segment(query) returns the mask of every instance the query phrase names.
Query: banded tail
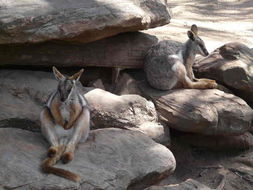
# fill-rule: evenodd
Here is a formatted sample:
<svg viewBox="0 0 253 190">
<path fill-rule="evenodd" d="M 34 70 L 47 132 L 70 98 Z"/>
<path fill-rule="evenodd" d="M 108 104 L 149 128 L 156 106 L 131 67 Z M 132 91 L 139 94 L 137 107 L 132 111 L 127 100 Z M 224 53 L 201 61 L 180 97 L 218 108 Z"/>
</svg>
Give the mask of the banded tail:
<svg viewBox="0 0 253 190">
<path fill-rule="evenodd" d="M 43 162 L 41 166 L 42 171 L 46 173 L 50 173 L 56 175 L 70 180 L 75 182 L 79 182 L 81 180 L 80 176 L 76 174 L 66 170 L 59 168 L 53 167 L 53 164 L 54 166 L 59 159 L 60 161 L 60 159 L 62 155 L 65 150 L 65 146 L 60 146 L 58 150 L 54 156 L 50 158 L 46 158 Z"/>
</svg>

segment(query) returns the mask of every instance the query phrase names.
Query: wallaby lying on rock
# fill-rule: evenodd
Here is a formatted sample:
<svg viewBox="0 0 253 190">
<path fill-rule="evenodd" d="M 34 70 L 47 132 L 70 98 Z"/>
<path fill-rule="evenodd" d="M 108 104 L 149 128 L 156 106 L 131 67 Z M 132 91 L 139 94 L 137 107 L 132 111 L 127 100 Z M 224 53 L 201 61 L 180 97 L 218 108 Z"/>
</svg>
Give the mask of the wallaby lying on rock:
<svg viewBox="0 0 253 190">
<path fill-rule="evenodd" d="M 213 80 L 207 79 L 196 79 L 193 73 L 192 66 L 194 62 L 196 54 L 200 54 L 206 56 L 209 54 L 205 46 L 204 42 L 198 35 L 198 28 L 196 25 L 192 25 L 190 30 L 187 32 L 189 38 L 181 48 L 174 54 L 164 54 L 159 51 L 159 44 L 152 47 L 147 54 L 144 61 L 144 72 L 145 70 L 147 80 L 151 86 L 157 89 L 164 90 L 168 90 L 181 87 L 186 88 L 196 88 L 200 89 L 213 88 L 217 87 L 217 83 Z"/>
<path fill-rule="evenodd" d="M 54 66 L 53 71 L 56 78 L 59 81 L 58 86 L 56 91 L 51 94 L 45 106 L 42 111 L 40 116 L 41 124 L 41 130 L 43 134 L 50 144 L 51 146 L 48 152 L 48 158 L 46 158 L 42 164 L 42 170 L 47 173 L 51 173 L 74 181 L 80 181 L 80 177 L 72 172 L 63 169 L 52 167 L 58 160 L 62 159 L 63 163 L 69 163 L 73 158 L 76 145 L 82 140 L 84 142 L 88 137 L 90 129 L 90 113 L 87 102 L 84 98 L 79 92 L 78 88 L 76 84 L 80 77 L 83 72 L 83 69 L 77 73 L 70 77 L 66 77 L 59 72 Z"/>
</svg>

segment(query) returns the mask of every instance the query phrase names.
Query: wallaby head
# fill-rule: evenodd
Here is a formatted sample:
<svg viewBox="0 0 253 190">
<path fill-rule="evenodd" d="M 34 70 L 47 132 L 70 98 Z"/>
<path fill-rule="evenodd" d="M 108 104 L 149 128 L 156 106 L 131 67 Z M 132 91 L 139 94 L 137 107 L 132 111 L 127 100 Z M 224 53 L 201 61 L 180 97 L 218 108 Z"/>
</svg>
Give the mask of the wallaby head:
<svg viewBox="0 0 253 190">
<path fill-rule="evenodd" d="M 59 94 L 60 98 L 61 101 L 64 102 L 70 99 L 71 95 L 75 92 L 76 88 L 76 81 L 80 81 L 79 80 L 84 70 L 82 68 L 80 71 L 69 77 L 70 76 L 65 76 L 59 72 L 56 68 L 57 67 L 53 67 L 53 72 L 55 76 L 55 78 L 59 81 L 57 90 Z"/>
<path fill-rule="evenodd" d="M 188 31 L 187 34 L 189 38 L 193 43 L 194 47 L 192 48 L 195 48 L 196 54 L 201 54 L 199 55 L 205 56 L 209 55 L 209 54 L 205 46 L 205 44 L 203 40 L 198 36 L 198 28 L 194 23 L 191 27 L 191 30 Z"/>
</svg>

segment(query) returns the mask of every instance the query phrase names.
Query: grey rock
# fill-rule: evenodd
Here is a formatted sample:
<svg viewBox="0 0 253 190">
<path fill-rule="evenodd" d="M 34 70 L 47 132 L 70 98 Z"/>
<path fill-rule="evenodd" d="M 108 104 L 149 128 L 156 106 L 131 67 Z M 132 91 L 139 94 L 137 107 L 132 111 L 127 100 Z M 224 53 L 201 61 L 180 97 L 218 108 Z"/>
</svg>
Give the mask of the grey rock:
<svg viewBox="0 0 253 190">
<path fill-rule="evenodd" d="M 57 167 L 63 168 L 79 174 L 82 179 L 80 183 L 75 183 L 60 177 L 53 175 L 46 175 L 40 172 L 39 166 L 45 157 L 46 150 L 49 146 L 40 134 L 30 132 L 18 129 L 0 129 L 0 151 L 1 155 L 0 160 L 0 178 L 1 186 L 5 189 L 20 189 L 24 190 L 33 189 L 42 190 L 78 189 L 93 190 L 97 189 L 120 190 L 124 190 L 131 186 L 134 190 L 135 186 L 146 188 L 149 186 L 151 181 L 158 181 L 163 177 L 170 175 L 175 169 L 176 164 L 173 154 L 164 146 L 156 143 L 151 139 L 140 133 L 128 130 L 114 129 L 103 129 L 92 131 L 90 135 L 93 136 L 87 142 L 79 144 L 74 160 L 71 163 L 64 165 L 58 162 Z"/>
<path fill-rule="evenodd" d="M 93 89 L 83 94 L 87 100 L 91 108 L 92 118 L 92 122 L 93 120 L 95 126 L 99 126 L 99 128 L 104 127 L 135 127 L 140 125 L 148 121 L 151 122 L 156 122 L 158 119 L 154 104 L 150 101 L 148 101 L 144 98 L 138 95 L 125 95 L 119 96 L 103 90 L 101 89 Z"/>
<path fill-rule="evenodd" d="M 168 185 L 162 186 L 152 186 L 148 188 L 144 189 L 147 190 L 212 190 L 212 189 L 203 184 L 202 184 L 199 182 L 195 180 L 191 179 L 187 179 L 187 180 L 179 184 Z"/>
<path fill-rule="evenodd" d="M 101 0 L 97 1 L 93 0 L 90 1 L 82 0 L 63 1 L 59 0 L 44 1 L 34 0 L 21 0 L 19 1 L 11 0 L 0 2 L 1 11 L 0 18 L 1 29 L 0 32 L 0 43 L 2 44 L 36 42 L 41 42 L 49 40 L 61 39 L 75 41 L 89 42 L 115 35 L 119 33 L 130 31 L 136 31 L 168 24 L 170 20 L 169 12 L 165 2 L 160 0 L 123 0 L 119 1 L 115 0 Z"/>
<path fill-rule="evenodd" d="M 153 139 L 157 142 L 169 145 L 170 141 L 169 129 L 165 126 L 158 123 L 158 118 L 156 110 L 153 102 L 147 100 L 141 96 L 132 94 L 128 95 L 123 95 L 119 96 L 103 90 L 101 89 L 92 89 L 84 93 L 84 96 L 87 100 L 91 109 L 91 118 L 95 129 L 96 128 L 105 128 L 109 127 L 126 128 L 131 130 L 135 130 L 140 131 L 147 135 Z"/>
<path fill-rule="evenodd" d="M 199 133 L 209 135 L 239 135 L 249 131 L 252 125 L 253 111 L 244 100 L 231 94 L 226 93 L 215 89 L 206 90 L 188 89 L 182 89 L 167 91 L 161 91 L 153 89 L 146 85 L 142 85 L 142 92 L 146 94 L 146 96 L 152 99 L 156 106 L 156 108 L 161 120 L 167 123 L 170 127 L 181 131 Z"/>
<path fill-rule="evenodd" d="M 155 141 L 168 147 L 171 145 L 170 130 L 170 128 L 164 124 L 159 123 L 155 122 L 146 122 L 135 128 L 127 127 L 129 130 L 138 131 L 139 131 L 145 134 L 149 137 L 153 139 Z"/>
<path fill-rule="evenodd" d="M 233 43 L 228 43 L 218 48 L 208 56 L 196 62 L 194 66 L 195 70 L 199 76 L 214 79 L 230 88 L 234 90 L 236 94 L 243 98 L 247 101 L 251 103 L 253 102 L 253 74 L 252 70 L 253 66 L 253 51 L 245 45 L 237 42 L 231 42 Z"/>
<path fill-rule="evenodd" d="M 90 87 L 99 88 L 103 90 L 105 90 L 105 87 L 102 80 L 101 79 L 97 79 L 94 81 L 89 81 L 91 82 L 87 85 Z"/>
<path fill-rule="evenodd" d="M 213 150 L 219 150 L 217 151 L 226 150 L 247 150 L 253 147 L 253 135 L 249 132 L 244 133 L 244 134 L 236 136 L 212 136 L 196 134 L 192 134 L 188 133 L 181 134 L 176 138 L 182 142 L 188 145 L 195 146 L 193 147 L 207 148 Z"/>
<path fill-rule="evenodd" d="M 50 93 L 55 89 L 57 85 L 57 81 L 53 79 L 53 74 L 46 72 L 42 72 L 23 70 L 0 70 L 0 97 L 1 101 L 0 108 L 0 120 L 13 119 L 19 119 L 30 120 L 35 122 L 39 124 L 39 116 L 40 112 Z"/>
<path fill-rule="evenodd" d="M 141 95 L 141 93 L 138 87 L 138 81 L 136 80 L 128 74 L 127 73 L 123 73 L 119 78 L 117 83 L 116 84 L 114 91 L 114 93 L 118 95 L 131 94 L 136 94 Z"/>
<path fill-rule="evenodd" d="M 143 60 L 146 53 L 151 46 L 157 43 L 158 39 L 155 36 L 139 32 L 133 32 L 131 33 L 126 33 L 100 40 L 86 44 L 82 43 L 75 43 L 54 41 L 32 44 L 29 43 L 23 44 L 0 45 L 0 65 L 7 65 L 32 66 L 36 67 L 41 66 L 45 67 L 54 66 L 68 67 L 79 66 L 113 67 L 128 68 L 142 68 L 143 64 Z"/>
</svg>

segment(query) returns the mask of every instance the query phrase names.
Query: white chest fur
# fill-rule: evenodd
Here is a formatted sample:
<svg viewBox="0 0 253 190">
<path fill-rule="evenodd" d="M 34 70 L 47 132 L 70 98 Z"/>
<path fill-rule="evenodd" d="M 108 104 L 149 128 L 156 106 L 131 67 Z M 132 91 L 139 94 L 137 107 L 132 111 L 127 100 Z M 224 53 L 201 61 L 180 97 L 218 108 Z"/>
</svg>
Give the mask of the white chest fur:
<svg viewBox="0 0 253 190">
<path fill-rule="evenodd" d="M 60 107 L 60 112 L 62 117 L 65 122 L 68 122 L 70 118 L 70 107 L 69 103 L 63 103 Z"/>
</svg>

